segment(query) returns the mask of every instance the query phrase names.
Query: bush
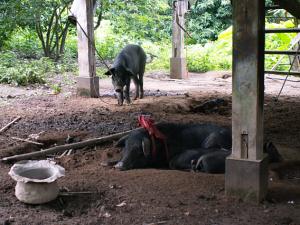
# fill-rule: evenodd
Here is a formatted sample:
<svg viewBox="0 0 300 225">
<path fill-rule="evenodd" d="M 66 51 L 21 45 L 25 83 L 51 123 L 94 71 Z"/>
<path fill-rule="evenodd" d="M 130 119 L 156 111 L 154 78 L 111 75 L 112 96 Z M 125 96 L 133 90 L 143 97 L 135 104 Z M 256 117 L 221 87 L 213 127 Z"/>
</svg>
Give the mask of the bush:
<svg viewBox="0 0 300 225">
<path fill-rule="evenodd" d="M 213 42 L 209 42 L 203 46 L 199 45 L 192 45 L 188 46 L 187 51 L 187 62 L 189 71 L 198 72 L 205 72 L 211 70 L 228 70 L 231 68 L 232 54 L 232 29 L 231 27 L 219 34 L 217 41 Z"/>
<path fill-rule="evenodd" d="M 187 28 L 193 39 L 189 39 L 187 40 L 189 44 L 196 44 L 195 42 L 202 44 L 204 44 L 210 41 L 213 41 L 217 39 L 220 32 L 230 26 L 232 22 L 232 8 L 229 0 L 210 0 L 206 1 L 197 1 L 197 3 L 192 5 L 192 9 L 189 14 L 187 14 L 188 19 L 187 22 Z"/>
<path fill-rule="evenodd" d="M 124 47 L 119 44 L 120 43 L 115 36 L 107 36 L 106 40 L 96 41 L 96 49 L 103 59 L 114 59 L 115 57 L 122 48 L 122 47 Z M 98 55 L 95 57 L 99 57 Z"/>
<path fill-rule="evenodd" d="M 109 21 L 105 20 L 101 22 L 101 26 L 100 27 L 95 33 L 95 41 L 96 49 L 103 59 L 114 59 L 119 52 L 124 46 L 130 42 L 133 42 L 125 35 L 118 35 L 113 32 L 112 27 Z M 99 58 L 99 57 L 96 52 L 96 57 Z"/>
<path fill-rule="evenodd" d="M 14 31 L 10 37 L 9 41 L 7 41 L 5 45 L 5 49 L 12 51 L 13 51 L 18 54 L 19 57 L 26 58 L 40 58 L 43 54 L 41 49 L 40 42 L 37 36 L 35 31 L 29 29 L 25 29 L 19 28 L 15 30 Z"/>
<path fill-rule="evenodd" d="M 18 59 L 17 61 L 17 56 L 14 52 L 10 51 L 6 51 L 8 52 L 1 52 L 0 57 L 0 66 L 3 67 L 12 67 L 17 64 Z"/>
<path fill-rule="evenodd" d="M 206 44 L 202 47 L 201 45 L 192 45 L 188 46 L 187 55 L 188 70 L 196 72 L 203 72 L 211 70 L 230 70 L 232 66 L 232 27 L 230 27 L 218 35 L 218 39 L 214 42 L 210 42 Z M 289 48 L 291 40 L 295 37 L 296 34 L 286 33 L 276 33 L 272 34 L 267 34 L 265 48 L 275 50 L 286 50 Z M 266 55 L 265 60 L 265 66 L 266 70 L 271 68 L 278 61 L 281 56 L 279 55 Z M 269 23 L 266 24 L 266 27 L 271 28 L 283 28 L 294 27 L 293 21 L 287 21 L 279 24 Z M 289 69 L 289 66 L 279 66 L 276 70 L 285 70 Z M 285 56 L 283 63 L 289 61 L 288 56 Z"/>
<path fill-rule="evenodd" d="M 144 41 L 141 46 L 142 46 L 144 50 L 147 55 L 149 61 L 149 58 L 151 53 L 154 57 L 152 61 L 152 62 L 146 64 L 146 70 L 148 71 L 161 70 L 169 70 L 170 66 L 171 47 L 171 43 L 155 43 L 148 41 Z"/>
<path fill-rule="evenodd" d="M 77 59 L 78 53 L 77 39 L 77 35 L 70 33 L 66 39 L 64 55 L 63 57 L 66 58 L 70 58 Z"/>
<path fill-rule="evenodd" d="M 54 63 L 54 65 L 55 67 L 51 69 L 56 73 L 60 73 L 71 72 L 76 73 L 78 72 L 78 68 L 77 57 L 75 58 L 73 58 L 67 55 L 63 55 L 60 60 L 56 63 Z"/>
<path fill-rule="evenodd" d="M 47 58 L 42 58 L 38 60 L 20 60 L 11 52 L 1 53 L 0 62 L 0 83 L 5 83 L 24 86 L 30 84 L 45 83 L 45 75 L 47 72 L 51 72 L 55 71 L 55 67 L 53 62 Z"/>
</svg>

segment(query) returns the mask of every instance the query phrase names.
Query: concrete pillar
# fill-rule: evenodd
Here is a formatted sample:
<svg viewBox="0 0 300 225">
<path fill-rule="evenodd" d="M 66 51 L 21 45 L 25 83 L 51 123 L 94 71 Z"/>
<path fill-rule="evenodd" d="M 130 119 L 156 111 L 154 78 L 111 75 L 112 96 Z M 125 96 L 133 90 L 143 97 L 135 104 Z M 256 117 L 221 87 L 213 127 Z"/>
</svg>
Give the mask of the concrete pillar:
<svg viewBox="0 0 300 225">
<path fill-rule="evenodd" d="M 232 154 L 226 161 L 226 169 L 225 180 L 226 194 L 238 196 L 246 200 L 253 200 L 258 202 L 265 197 L 267 190 L 268 177 L 267 170 L 267 161 L 263 151 L 263 113 L 264 91 L 264 1 L 258 0 L 233 0 L 233 78 L 232 101 L 232 131 L 233 145 Z"/>
<path fill-rule="evenodd" d="M 184 79 L 188 78 L 187 66 L 186 59 L 184 53 L 184 31 L 179 26 L 185 27 L 185 21 L 184 17 L 186 12 L 187 12 L 188 6 L 188 1 L 186 0 L 178 0 L 173 2 L 173 15 L 172 46 L 172 58 L 170 58 L 170 77 L 174 79 Z M 179 22 L 180 26 L 178 25 Z"/>
<path fill-rule="evenodd" d="M 93 0 L 75 0 L 72 6 L 71 11 L 76 18 L 78 23 L 77 24 L 78 50 L 79 77 L 77 79 L 77 94 L 92 97 L 99 97 L 99 79 L 96 75 L 94 40 L 93 10 L 95 1 Z M 82 28 L 89 37 L 89 40 L 84 33 L 81 28 Z"/>
</svg>

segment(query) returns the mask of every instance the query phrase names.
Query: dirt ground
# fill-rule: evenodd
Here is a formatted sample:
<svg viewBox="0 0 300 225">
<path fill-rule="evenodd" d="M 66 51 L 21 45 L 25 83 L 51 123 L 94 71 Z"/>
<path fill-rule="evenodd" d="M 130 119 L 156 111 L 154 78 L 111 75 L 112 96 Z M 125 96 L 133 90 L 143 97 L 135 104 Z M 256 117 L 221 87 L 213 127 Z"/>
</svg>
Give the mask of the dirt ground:
<svg viewBox="0 0 300 225">
<path fill-rule="evenodd" d="M 0 224 L 18 224 L 22 225 L 39 224 L 43 225 L 52 224 L 138 224 L 142 225 L 169 224 L 194 224 L 217 225 L 245 224 L 300 225 L 300 79 L 291 77 L 278 101 L 274 103 L 274 98 L 279 91 L 283 81 L 277 76 L 267 76 L 265 90 L 265 139 L 273 142 L 285 159 L 284 163 L 271 165 L 269 173 L 269 192 L 266 200 L 260 204 L 246 203 L 239 199 L 225 196 L 224 183 L 224 175 L 219 175 L 159 169 L 140 169 L 123 172 L 104 166 L 100 163 L 119 157 L 118 149 L 114 148 L 112 143 L 74 151 L 69 155 L 58 158 L 61 153 L 47 156 L 66 168 L 66 176 L 58 180 L 62 192 L 89 192 L 85 194 L 62 195 L 52 202 L 36 206 L 23 204 L 17 200 L 14 194 L 15 182 L 7 174 L 12 164 L 0 162 Z M 77 141 L 128 130 L 137 127 L 137 116 L 143 113 L 152 115 L 156 121 L 191 122 L 211 122 L 231 126 L 231 74 L 227 72 L 213 72 L 202 74 L 190 74 L 191 79 L 182 81 L 169 79 L 165 72 L 152 72 L 145 77 L 145 99 L 134 101 L 131 105 L 117 106 L 114 98 L 110 79 L 101 80 L 100 87 L 101 99 L 79 98 L 75 93 L 75 78 L 70 74 L 51 78 L 53 82 L 61 85 L 62 93 L 54 95 L 48 85 L 23 88 L 0 84 L 0 128 L 4 126 L 18 116 L 23 117 L 0 136 L 0 158 L 11 155 L 40 150 L 39 146 L 18 141 L 11 137 L 27 138 L 36 135 L 36 141 L 43 143 L 45 148 L 65 143 L 69 135 Z M 224 99 L 223 104 L 209 110 L 200 110 L 199 106 L 205 102 L 217 98 Z"/>
</svg>

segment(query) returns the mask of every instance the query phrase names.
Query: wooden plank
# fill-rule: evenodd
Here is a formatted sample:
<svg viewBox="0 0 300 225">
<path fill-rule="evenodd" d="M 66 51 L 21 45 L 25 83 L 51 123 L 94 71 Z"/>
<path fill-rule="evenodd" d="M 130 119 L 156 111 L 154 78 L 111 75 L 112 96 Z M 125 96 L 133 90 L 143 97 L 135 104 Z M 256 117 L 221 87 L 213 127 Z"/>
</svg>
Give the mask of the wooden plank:
<svg viewBox="0 0 300 225">
<path fill-rule="evenodd" d="M 275 28 L 271 29 L 265 29 L 265 33 L 298 33 L 300 32 L 300 28 Z"/>
<path fill-rule="evenodd" d="M 282 8 L 278 5 L 273 5 L 271 6 L 266 6 L 265 9 L 268 10 L 280 9 Z"/>
<path fill-rule="evenodd" d="M 290 55 L 295 55 L 300 54 L 300 53 L 299 51 L 285 50 L 287 51 L 273 50 L 265 50 L 265 54 L 275 54 Z"/>
<path fill-rule="evenodd" d="M 265 74 L 272 74 L 283 75 L 287 75 L 287 74 L 295 76 L 300 76 L 300 72 L 294 71 L 274 71 L 270 70 L 272 71 L 265 71 Z"/>
<path fill-rule="evenodd" d="M 263 158 L 263 112 L 264 90 L 264 10 L 264 1 L 258 0 L 249 1 L 247 0 L 235 0 L 233 4 L 233 84 L 232 97 L 233 101 L 232 110 L 233 144 L 232 157 L 240 159 L 259 160 Z"/>
</svg>

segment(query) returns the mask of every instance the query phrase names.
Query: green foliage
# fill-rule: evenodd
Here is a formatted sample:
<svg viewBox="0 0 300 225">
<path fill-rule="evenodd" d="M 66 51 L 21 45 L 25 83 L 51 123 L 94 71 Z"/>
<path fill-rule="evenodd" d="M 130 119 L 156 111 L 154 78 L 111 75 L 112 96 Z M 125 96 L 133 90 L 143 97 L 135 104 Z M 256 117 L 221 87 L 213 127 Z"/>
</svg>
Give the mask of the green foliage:
<svg viewBox="0 0 300 225">
<path fill-rule="evenodd" d="M 288 50 L 292 39 L 297 35 L 293 33 L 273 33 L 271 34 L 267 34 L 266 36 L 265 49 L 268 50 Z M 265 66 L 266 70 L 268 70 L 272 68 L 278 61 L 280 59 L 281 55 L 266 55 L 265 58 Z M 294 23 L 290 20 L 288 21 L 282 22 L 278 24 L 272 23 L 267 23 L 266 26 L 268 28 L 290 28 L 294 27 Z M 290 66 L 282 65 L 275 69 L 278 70 L 282 70 L 280 71 L 288 70 Z M 284 59 L 282 63 L 289 63 L 289 59 L 288 56 L 284 56 Z"/>
<path fill-rule="evenodd" d="M 16 85 L 26 86 L 26 85 L 39 83 L 40 84 L 46 82 L 46 77 L 48 73 L 61 73 L 69 71 L 76 71 L 77 67 L 74 61 L 72 65 L 70 61 L 64 61 L 64 59 L 58 63 L 53 62 L 51 59 L 44 57 L 37 60 L 19 59 L 16 53 L 10 51 L 8 52 L 2 52 L 0 55 L 0 83 L 6 83 Z"/>
<path fill-rule="evenodd" d="M 218 35 L 218 39 L 214 42 L 210 42 L 204 45 L 203 47 L 199 45 L 188 45 L 187 56 L 188 67 L 190 71 L 204 72 L 211 70 L 227 70 L 231 69 L 232 63 L 232 27 L 230 27 Z M 291 40 L 295 37 L 295 34 L 285 33 L 275 33 L 273 34 L 267 34 L 266 39 L 265 49 L 280 50 L 288 50 Z M 277 62 L 280 57 L 279 55 L 266 55 L 265 60 L 265 68 L 270 69 Z M 294 27 L 293 21 L 288 21 L 278 24 L 271 24 L 267 23 L 266 27 L 270 28 L 289 27 Z M 285 66 L 280 66 L 277 70 L 286 70 L 289 68 Z M 288 58 L 287 56 L 283 62 L 288 62 Z"/>
<path fill-rule="evenodd" d="M 105 9 L 104 18 L 111 21 L 113 28 L 114 32 L 118 34 L 122 34 L 130 37 L 136 40 L 141 39 L 146 39 L 154 41 L 160 41 L 169 38 L 172 18 L 171 8 L 168 5 L 166 1 L 158 0 L 147 0 L 125 1 L 115 1 L 107 0 L 102 2 Z"/>
<path fill-rule="evenodd" d="M 53 94 L 59 94 L 61 92 L 62 88 L 61 89 L 61 84 L 53 84 L 51 85 L 50 86 L 51 90 L 52 88 Z"/>
<path fill-rule="evenodd" d="M 0 83 L 5 83 L 17 85 L 22 85 L 24 86 L 29 84 L 40 83 L 45 83 L 45 78 L 44 76 L 46 72 L 50 72 L 54 66 L 51 60 L 47 58 L 42 58 L 38 60 L 18 60 L 15 54 L 11 52 L 1 54 L 0 60 Z"/>
<path fill-rule="evenodd" d="M 111 59 L 115 58 L 115 57 L 121 48 L 118 41 L 117 41 L 115 36 L 110 36 L 105 39 L 106 40 L 101 41 L 97 41 L 96 43 L 96 47 L 98 51 L 104 59 Z"/>
<path fill-rule="evenodd" d="M 11 51 L 7 51 L 9 52 L 1 52 L 0 57 L 1 68 L 2 67 L 12 67 L 17 64 L 18 60 L 17 61 L 17 57 L 15 53 Z"/>
<path fill-rule="evenodd" d="M 97 67 L 96 70 L 96 75 L 101 79 L 107 78 L 108 76 L 104 74 L 107 70 L 107 68 L 105 67 Z"/>
<path fill-rule="evenodd" d="M 9 41 L 6 42 L 5 48 L 11 50 L 12 50 L 17 53 L 19 57 L 28 58 L 39 58 L 42 56 L 41 47 L 37 36 L 34 30 L 32 30 L 28 28 L 16 28 L 12 33 Z"/>
<path fill-rule="evenodd" d="M 4 11 L 4 14 L 0 13 L 0 18 L 2 15 L 7 23 L 4 28 L 0 27 L 0 38 L 2 29 L 8 29 L 7 33 L 11 35 L 13 30 L 19 27 L 26 28 L 30 30 L 35 30 L 36 33 L 34 38 L 38 38 L 45 57 L 46 56 L 58 60 L 64 50 L 65 41 L 69 24 L 67 20 L 67 7 L 71 2 L 71 0 L 12 0 L 3 0 L 5 1 L 0 3 L 0 7 L 7 7 L 9 10 Z M 26 34 L 32 34 L 30 32 Z"/>
<path fill-rule="evenodd" d="M 209 54 L 202 46 L 198 46 L 194 45 L 191 52 L 190 53 L 187 58 L 187 62 L 188 70 L 191 72 L 205 72 L 211 69 L 212 69 L 213 66 L 209 60 Z M 201 48 L 198 48 L 199 47 Z"/>
<path fill-rule="evenodd" d="M 146 69 L 147 71 L 160 70 L 164 69 L 165 70 L 169 70 L 170 66 L 170 59 L 171 51 L 172 47 L 170 42 L 154 42 L 147 41 L 143 42 L 142 46 L 148 56 L 150 54 L 154 55 L 153 61 L 151 63 L 147 64 L 146 65 Z"/>
<path fill-rule="evenodd" d="M 77 58 L 73 58 L 66 56 L 68 55 L 62 55 L 64 56 L 60 58 L 60 60 L 54 63 L 55 68 L 54 68 L 53 72 L 58 73 L 72 72 L 77 73 L 78 67 L 77 62 Z"/>
<path fill-rule="evenodd" d="M 230 27 L 218 35 L 218 41 L 206 43 L 204 46 L 198 45 L 192 45 L 188 46 L 187 53 L 187 62 L 189 71 L 198 72 L 205 72 L 211 70 L 228 70 L 231 68 L 232 56 L 232 28 Z"/>
<path fill-rule="evenodd" d="M 113 28 L 110 23 L 109 21 L 103 21 L 100 27 L 95 33 L 95 43 L 97 50 L 101 55 L 102 58 L 107 59 L 114 59 L 115 57 L 118 53 L 125 45 L 129 43 L 129 40 L 127 36 L 122 36 L 114 33 Z"/>
<path fill-rule="evenodd" d="M 72 0 L 0 0 L 0 46 L 3 50 L 0 57 L 0 82 L 13 83 L 19 85 L 26 85 L 32 83 L 44 83 L 48 72 L 63 73 L 70 71 L 77 72 L 77 37 L 74 26 L 69 32 L 68 38 L 66 38 L 67 18 L 67 12 L 66 7 Z M 96 48 L 104 59 L 111 61 L 126 44 L 133 43 L 142 45 L 146 52 L 156 56 L 151 63 L 146 64 L 146 71 L 168 69 L 171 55 L 171 25 L 172 15 L 171 0 L 138 0 L 134 1 L 104 0 L 100 2 L 101 10 L 97 9 L 98 16 L 102 19 L 100 28 L 95 31 Z M 201 0 L 193 5 L 187 19 L 187 31 L 191 33 L 195 40 L 186 38 L 187 45 L 186 54 L 189 71 L 204 72 L 210 70 L 227 70 L 231 68 L 232 58 L 232 30 L 229 26 L 231 22 L 231 6 L 229 0 Z M 266 34 L 266 49 L 281 50 L 288 49 L 291 40 L 295 34 L 282 34 Z M 276 55 L 267 55 L 265 63 L 267 69 L 271 68 L 278 60 L 280 56 Z M 294 27 L 292 20 L 278 24 L 268 22 L 267 27 Z M 97 68 L 97 75 L 103 78 L 104 68 Z M 56 40 L 57 35 L 64 37 L 65 41 L 54 42 L 50 40 Z M 48 58 L 40 58 L 43 53 L 55 59 L 56 63 Z M 281 11 L 273 11 L 272 15 L 282 15 Z M 55 18 L 51 26 L 51 18 Z M 61 15 L 56 18 L 55 13 Z M 280 69 L 287 69 L 281 65 Z M 59 25 L 56 28 L 56 21 Z"/>
<path fill-rule="evenodd" d="M 216 40 L 219 33 L 230 26 L 232 21 L 231 19 L 232 15 L 232 10 L 231 5 L 229 0 L 199 0 L 198 3 L 193 6 L 190 13 L 188 15 L 187 24 L 187 28 L 194 40 L 188 39 L 188 43 L 193 44 L 199 43 L 203 44 L 210 40 Z"/>
<path fill-rule="evenodd" d="M 220 42 L 216 41 L 215 43 L 207 43 L 204 47 L 197 45 L 195 45 L 189 46 L 187 61 L 189 71 L 198 72 L 204 72 L 212 70 L 229 70 L 231 67 L 231 63 L 232 59 L 231 54 L 227 54 L 227 50 L 222 47 L 224 40 L 220 40 Z M 230 46 L 227 47 L 230 48 Z"/>
<path fill-rule="evenodd" d="M 24 26 L 23 22 L 25 18 L 22 13 L 22 5 L 21 1 L 17 0 L 1 0 L 0 3 L 0 50 L 3 48 L 4 44 L 11 36 L 14 30 L 17 26 Z"/>
<path fill-rule="evenodd" d="M 161 42 L 170 39 L 172 23 L 172 1 L 154 0 L 119 1 L 105 0 L 101 1 L 103 18 L 110 21 L 113 27 L 113 31 L 117 34 L 125 35 L 135 40 L 150 40 L 154 42 Z M 192 6 L 191 11 L 187 15 L 187 28 L 195 40 L 188 39 L 188 43 L 205 43 L 209 40 L 215 40 L 219 32 L 230 26 L 231 22 L 231 5 L 229 0 L 201 0 Z"/>
<path fill-rule="evenodd" d="M 70 35 L 69 33 L 67 40 L 66 38 L 65 48 L 64 57 L 70 58 L 77 59 L 78 52 L 77 39 L 77 35 L 75 34 Z"/>
</svg>

